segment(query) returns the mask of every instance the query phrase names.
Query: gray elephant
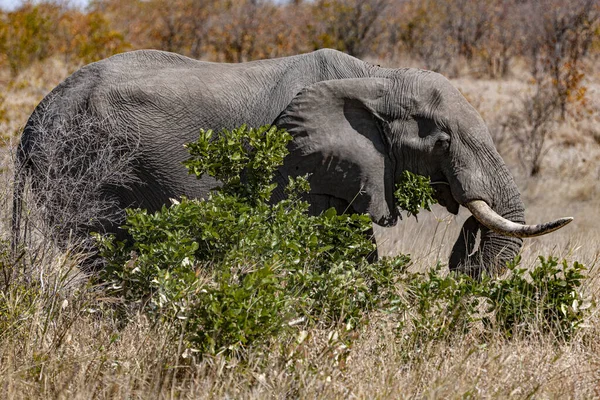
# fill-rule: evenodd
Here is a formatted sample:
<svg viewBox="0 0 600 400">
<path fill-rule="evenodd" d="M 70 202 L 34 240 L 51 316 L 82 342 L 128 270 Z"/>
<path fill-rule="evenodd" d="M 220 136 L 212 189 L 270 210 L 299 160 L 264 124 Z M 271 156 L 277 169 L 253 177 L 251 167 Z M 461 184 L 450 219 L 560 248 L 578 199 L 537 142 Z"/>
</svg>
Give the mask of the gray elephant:
<svg viewBox="0 0 600 400">
<path fill-rule="evenodd" d="M 283 183 L 290 176 L 309 174 L 312 190 L 309 196 L 312 214 L 334 206 L 340 211 L 368 213 L 376 224 L 387 226 L 395 224 L 399 216 L 393 198 L 394 185 L 404 170 L 431 177 L 438 201 L 455 215 L 461 205 L 472 211 L 452 251 L 449 267 L 476 275 L 483 270 L 494 272 L 519 252 L 523 238 L 547 233 L 571 221 L 567 218 L 543 225 L 524 225 L 524 208 L 515 182 L 495 148 L 483 119 L 452 84 L 440 74 L 422 70 L 381 68 L 336 51 L 325 49 L 302 55 L 237 64 L 201 62 L 175 54 L 159 51 L 133 51 L 82 67 L 53 90 L 36 108 L 26 125 L 17 152 L 13 222 L 14 235 L 18 240 L 23 186 L 28 175 L 49 226 L 56 227 L 56 237 L 74 237 L 95 230 L 119 234 L 125 207 L 139 207 L 156 210 L 178 196 L 203 197 L 216 182 L 190 176 L 181 164 L 189 156 L 183 144 L 196 140 L 201 128 L 218 130 L 246 125 L 257 127 L 271 123 L 288 130 L 294 138 L 289 147 L 290 152 L 276 178 Z M 474 249 L 477 232 L 482 232 L 478 250 Z"/>
</svg>

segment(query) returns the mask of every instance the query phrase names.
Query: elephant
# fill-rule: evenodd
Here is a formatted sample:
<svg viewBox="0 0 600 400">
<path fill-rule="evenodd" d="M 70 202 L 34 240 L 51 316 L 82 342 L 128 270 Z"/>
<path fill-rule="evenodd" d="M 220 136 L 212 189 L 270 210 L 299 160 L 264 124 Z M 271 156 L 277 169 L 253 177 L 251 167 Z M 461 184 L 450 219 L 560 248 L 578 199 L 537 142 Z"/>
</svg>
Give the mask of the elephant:
<svg viewBox="0 0 600 400">
<path fill-rule="evenodd" d="M 124 53 L 84 66 L 65 80 L 40 102 L 29 118 L 16 151 L 13 232 L 18 243 L 23 191 L 27 177 L 49 224 L 57 228 L 56 237 L 78 237 L 93 230 L 121 235 L 125 207 L 139 207 L 154 211 L 178 197 L 203 198 L 217 183 L 210 178 L 195 179 L 181 165 L 189 157 L 184 145 L 197 139 L 200 129 L 232 129 L 244 124 L 255 127 L 271 124 L 287 130 L 293 136 L 286 159 L 274 178 L 280 185 L 291 177 L 309 174 L 311 190 L 307 197 L 312 215 L 334 206 L 340 212 L 367 213 L 375 224 L 392 227 L 401 216 L 394 203 L 394 187 L 404 171 L 430 177 L 437 201 L 454 215 L 462 205 L 471 212 L 451 252 L 448 268 L 477 276 L 483 272 L 496 273 L 521 250 L 523 238 L 549 233 L 572 221 L 570 217 L 538 225 L 525 225 L 524 206 L 514 179 L 496 149 L 482 117 L 444 76 L 434 72 L 410 68 L 393 69 L 376 66 L 335 50 L 321 49 L 307 54 L 233 64 L 203 62 L 172 53 L 155 50 L 141 50 Z M 475 250 L 477 233 L 481 238 Z"/>
</svg>

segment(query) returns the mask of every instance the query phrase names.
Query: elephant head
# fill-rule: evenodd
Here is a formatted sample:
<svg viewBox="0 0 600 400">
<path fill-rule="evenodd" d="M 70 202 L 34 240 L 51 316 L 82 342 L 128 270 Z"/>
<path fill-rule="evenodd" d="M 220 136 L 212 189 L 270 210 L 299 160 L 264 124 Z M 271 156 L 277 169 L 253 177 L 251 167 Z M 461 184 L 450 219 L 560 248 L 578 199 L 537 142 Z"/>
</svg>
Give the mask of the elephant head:
<svg viewBox="0 0 600 400">
<path fill-rule="evenodd" d="M 524 225 L 524 207 L 514 180 L 494 146 L 483 119 L 461 94 L 447 79 L 436 73 L 412 69 L 394 70 L 381 69 L 378 77 L 332 80 L 317 83 L 301 90 L 274 123 L 286 129 L 295 137 L 290 146 L 290 153 L 282 169 L 284 176 L 310 174 L 311 194 L 328 198 L 338 207 L 369 214 L 374 222 L 383 226 L 395 225 L 399 215 L 394 204 L 393 192 L 395 184 L 404 170 L 430 177 L 438 202 L 455 215 L 462 204 L 474 215 L 466 221 L 452 251 L 449 264 L 451 270 L 458 270 L 478 276 L 483 269 L 494 274 L 518 253 L 522 245 L 522 238 L 544 234 L 559 228 L 572 220 L 567 218 L 543 225 Z M 479 247 L 475 250 L 477 232 L 480 236 Z"/>
</svg>

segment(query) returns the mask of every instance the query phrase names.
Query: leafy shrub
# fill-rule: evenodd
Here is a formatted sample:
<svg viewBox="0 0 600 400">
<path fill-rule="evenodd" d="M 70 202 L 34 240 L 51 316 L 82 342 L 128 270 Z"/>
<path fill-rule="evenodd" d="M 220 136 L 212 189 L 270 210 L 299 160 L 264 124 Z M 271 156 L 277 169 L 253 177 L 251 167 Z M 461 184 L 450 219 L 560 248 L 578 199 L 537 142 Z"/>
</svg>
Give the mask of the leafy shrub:
<svg viewBox="0 0 600 400">
<path fill-rule="evenodd" d="M 540 329 L 554 334 L 559 337 L 569 338 L 572 334 L 582 323 L 592 303 L 583 296 L 580 288 L 584 277 L 585 266 L 575 261 L 570 267 L 565 259 L 560 264 L 557 258 L 552 257 L 546 258 L 540 256 L 538 266 L 528 273 L 530 280 L 525 279 L 525 269 L 518 267 L 518 260 L 508 267 L 512 273 L 508 279 L 497 281 L 485 291 L 485 296 L 491 304 L 491 309 L 495 315 L 494 321 L 496 326 L 509 337 L 519 332 L 527 334 L 537 333 Z"/>
<path fill-rule="evenodd" d="M 505 279 L 492 279 L 488 277 L 478 281 L 464 275 L 449 275 L 444 277 L 440 275 L 440 266 L 424 275 L 415 273 L 408 280 L 408 299 L 404 302 L 395 301 L 395 307 L 405 312 L 407 308 L 412 311 L 410 319 L 403 321 L 402 328 L 411 325 L 413 329 L 412 339 L 419 342 L 435 339 L 446 339 L 458 334 L 465 334 L 478 322 L 482 323 L 488 334 L 499 334 L 507 338 L 515 336 L 531 336 L 542 333 L 549 333 L 558 338 L 568 340 L 583 322 L 593 304 L 590 300 L 585 298 L 581 290 L 585 267 L 576 261 L 570 266 L 564 259 L 561 264 L 555 257 L 546 258 L 539 256 L 539 265 L 530 271 L 518 267 L 519 258 L 509 266 L 510 276 Z"/>
<path fill-rule="evenodd" d="M 407 211 L 409 216 L 418 214 L 421 208 L 431 212 L 430 205 L 437 203 L 433 197 L 434 192 L 433 189 L 429 183 L 430 182 L 429 178 L 413 174 L 408 171 L 403 171 L 400 181 L 396 186 L 396 190 L 394 193 L 396 203 L 399 208 Z"/>
<path fill-rule="evenodd" d="M 120 243 L 111 238 L 99 238 L 101 254 L 108 260 L 103 279 L 109 282 L 112 292 L 129 304 L 136 304 L 158 320 L 180 321 L 188 344 L 202 353 L 234 352 L 241 348 L 262 343 L 298 324 L 356 324 L 364 313 L 388 299 L 396 278 L 410 261 L 406 255 L 369 264 L 367 258 L 376 250 L 373 241 L 364 234 L 371 230 L 371 221 L 366 215 L 338 215 L 333 207 L 319 216 L 308 216 L 308 203 L 301 200 L 301 194 L 309 190 L 307 179 L 301 177 L 290 180 L 285 190 L 288 197 L 275 203 L 271 202 L 275 185 L 271 183 L 275 169 L 282 164 L 291 135 L 274 127 L 251 129 L 244 127 L 216 134 L 202 131 L 198 142 L 187 145 L 192 157 L 185 163 L 190 172 L 199 177 L 206 173 L 222 182 L 222 186 L 212 191 L 205 201 L 182 199 L 153 214 L 140 210 L 129 210 L 125 227 L 133 239 L 132 243 Z"/>
<path fill-rule="evenodd" d="M 465 334 L 470 328 L 472 323 L 477 320 L 480 301 L 478 296 L 480 289 L 478 282 L 466 275 L 452 275 L 444 276 L 440 275 L 442 265 L 438 264 L 435 268 L 431 269 L 425 274 L 416 274 L 407 277 L 407 292 L 408 296 L 406 300 L 394 302 L 395 308 L 403 311 L 410 310 L 410 320 L 401 323 L 401 331 L 412 326 L 413 330 L 412 339 L 420 342 L 435 339 L 443 339 L 455 334 Z"/>
</svg>

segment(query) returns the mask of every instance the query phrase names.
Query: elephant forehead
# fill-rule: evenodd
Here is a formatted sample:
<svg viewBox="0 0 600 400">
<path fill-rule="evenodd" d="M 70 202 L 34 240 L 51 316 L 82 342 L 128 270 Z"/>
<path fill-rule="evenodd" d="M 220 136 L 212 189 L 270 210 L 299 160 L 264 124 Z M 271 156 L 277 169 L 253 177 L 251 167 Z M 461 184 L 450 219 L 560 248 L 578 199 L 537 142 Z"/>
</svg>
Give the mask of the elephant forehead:
<svg viewBox="0 0 600 400">
<path fill-rule="evenodd" d="M 470 125 L 479 122 L 475 120 L 478 114 L 458 89 L 446 78 L 439 74 L 428 71 L 412 71 L 402 74 L 393 80 L 392 90 L 388 94 L 386 105 L 389 109 L 386 113 L 393 118 L 403 120 L 414 117 L 431 119 L 441 128 L 450 133 L 458 130 L 461 125 Z"/>
</svg>

